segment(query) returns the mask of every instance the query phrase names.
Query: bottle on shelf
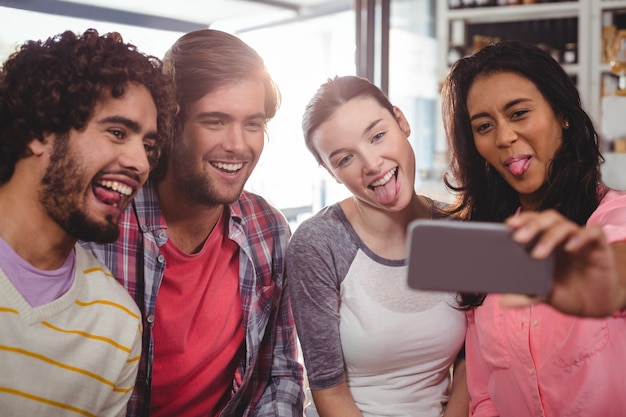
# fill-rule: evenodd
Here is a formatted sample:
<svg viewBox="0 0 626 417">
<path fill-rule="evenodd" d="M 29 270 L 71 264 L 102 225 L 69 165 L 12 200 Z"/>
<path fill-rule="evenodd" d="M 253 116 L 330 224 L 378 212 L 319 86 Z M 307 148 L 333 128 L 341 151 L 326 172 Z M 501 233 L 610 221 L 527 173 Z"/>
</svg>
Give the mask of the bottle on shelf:
<svg viewBox="0 0 626 417">
<path fill-rule="evenodd" d="M 608 63 L 611 61 L 614 54 L 614 42 L 616 37 L 617 31 L 617 27 L 613 23 L 613 13 L 608 11 L 604 11 L 602 15 L 602 38 L 601 61 L 603 63 Z"/>
<path fill-rule="evenodd" d="M 564 50 L 562 56 L 562 60 L 564 64 L 575 64 L 577 61 L 577 44 L 573 42 L 569 42 L 565 44 Z"/>
<path fill-rule="evenodd" d="M 448 50 L 447 61 L 448 67 L 452 65 L 467 54 L 467 48 L 465 42 L 465 23 L 461 20 L 455 20 L 451 22 L 451 33 L 449 49 Z"/>
<path fill-rule="evenodd" d="M 618 30 L 614 44 L 614 52 L 609 64 L 610 71 L 618 76 L 618 85 L 616 93 L 619 95 L 626 95 L 626 30 Z"/>
</svg>

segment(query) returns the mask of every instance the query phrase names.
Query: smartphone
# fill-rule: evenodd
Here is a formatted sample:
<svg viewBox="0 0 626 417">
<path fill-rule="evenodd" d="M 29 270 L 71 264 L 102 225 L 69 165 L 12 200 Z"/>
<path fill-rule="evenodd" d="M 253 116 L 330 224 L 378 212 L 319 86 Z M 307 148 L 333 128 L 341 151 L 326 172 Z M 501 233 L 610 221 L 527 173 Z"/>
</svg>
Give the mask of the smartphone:
<svg viewBox="0 0 626 417">
<path fill-rule="evenodd" d="M 427 290 L 438 290 L 475 293 L 515 293 L 531 295 L 544 295 L 551 289 L 554 263 L 553 256 L 540 260 L 532 258 L 529 254 L 529 248 L 513 240 L 511 229 L 503 223 L 475 222 L 441 219 L 439 220 L 416 220 L 409 224 L 408 233 L 408 286 L 414 289 Z"/>
</svg>

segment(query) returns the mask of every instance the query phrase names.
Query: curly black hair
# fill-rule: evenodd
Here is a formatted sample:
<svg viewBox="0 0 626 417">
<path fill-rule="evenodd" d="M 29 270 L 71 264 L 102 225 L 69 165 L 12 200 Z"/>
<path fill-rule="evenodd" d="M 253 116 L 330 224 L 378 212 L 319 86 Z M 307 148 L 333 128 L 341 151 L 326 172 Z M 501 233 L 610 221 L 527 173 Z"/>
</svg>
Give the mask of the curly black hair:
<svg viewBox="0 0 626 417">
<path fill-rule="evenodd" d="M 173 88 L 168 77 L 162 74 L 162 63 L 158 58 L 140 52 L 134 45 L 124 42 L 121 35 L 115 31 L 101 36 L 96 29 L 88 29 L 81 35 L 66 31 L 42 41 L 27 41 L 6 60 L 0 74 L 0 184 L 4 184 L 12 177 L 17 161 L 26 155 L 28 143 L 34 139 L 42 141 L 45 134 L 64 135 L 72 129 L 80 130 L 86 125 L 97 103 L 106 92 L 117 98 L 124 94 L 129 82 L 140 84 L 149 90 L 157 109 L 157 125 L 159 136 L 155 150 L 148 155 L 151 166 L 155 166 L 162 149 L 171 136 L 172 121 L 174 110 Z"/>
</svg>

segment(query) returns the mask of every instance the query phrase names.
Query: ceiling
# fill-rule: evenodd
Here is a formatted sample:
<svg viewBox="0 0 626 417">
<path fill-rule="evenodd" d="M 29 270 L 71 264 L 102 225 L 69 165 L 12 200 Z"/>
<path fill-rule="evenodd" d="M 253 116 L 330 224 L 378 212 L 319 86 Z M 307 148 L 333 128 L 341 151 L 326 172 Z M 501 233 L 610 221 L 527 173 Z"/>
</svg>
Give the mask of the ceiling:
<svg viewBox="0 0 626 417">
<path fill-rule="evenodd" d="M 0 0 L 0 6 L 43 13 L 100 21 L 104 21 L 148 28 L 182 32 L 209 27 L 219 22 L 225 22 L 238 31 L 243 31 L 288 21 L 295 21 L 348 10 L 352 7 L 352 0 L 172 0 Z"/>
</svg>

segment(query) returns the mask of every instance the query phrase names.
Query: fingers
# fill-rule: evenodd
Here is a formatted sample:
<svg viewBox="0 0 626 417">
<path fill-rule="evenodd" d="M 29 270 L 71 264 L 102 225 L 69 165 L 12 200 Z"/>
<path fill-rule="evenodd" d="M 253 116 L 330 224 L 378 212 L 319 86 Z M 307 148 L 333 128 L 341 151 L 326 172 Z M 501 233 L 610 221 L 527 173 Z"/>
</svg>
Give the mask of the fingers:
<svg viewBox="0 0 626 417">
<path fill-rule="evenodd" d="M 524 244 L 528 244 L 535 241 L 530 252 L 531 256 L 538 259 L 546 258 L 560 246 L 577 248 L 590 238 L 585 236 L 575 239 L 578 233 L 585 230 L 584 228 L 569 220 L 553 209 L 541 212 L 525 212 L 509 218 L 505 221 L 513 230 L 512 238 L 518 242 Z"/>
</svg>

